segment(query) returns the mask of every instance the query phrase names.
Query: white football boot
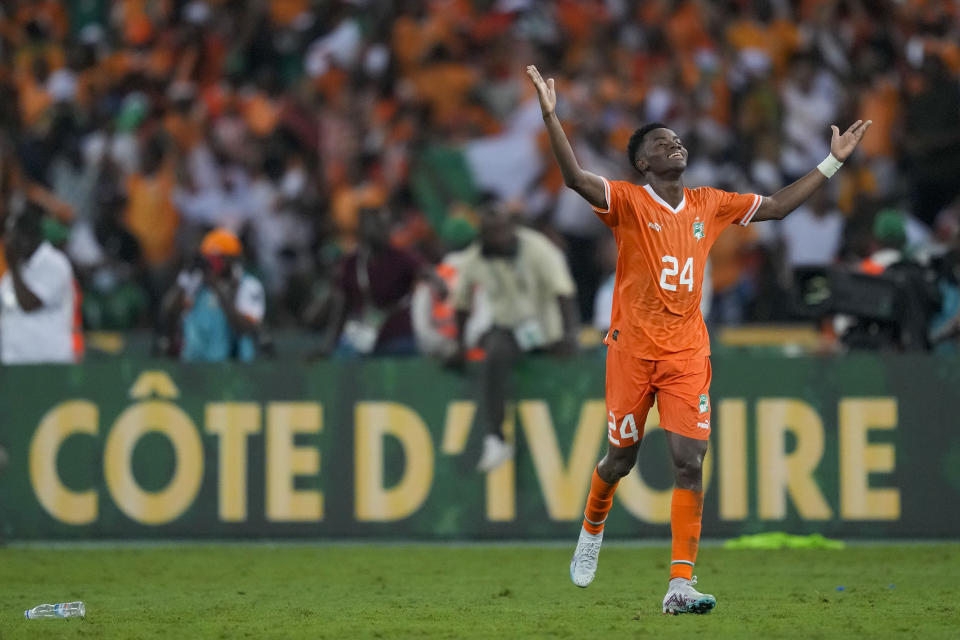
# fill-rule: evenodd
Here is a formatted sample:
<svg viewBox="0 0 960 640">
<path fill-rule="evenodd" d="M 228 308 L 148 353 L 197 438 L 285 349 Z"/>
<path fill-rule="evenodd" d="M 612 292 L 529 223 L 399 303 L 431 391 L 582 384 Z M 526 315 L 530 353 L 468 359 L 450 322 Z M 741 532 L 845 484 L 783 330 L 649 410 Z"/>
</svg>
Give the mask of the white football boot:
<svg viewBox="0 0 960 640">
<path fill-rule="evenodd" d="M 716 607 L 716 599 L 713 595 L 701 593 L 692 587 L 697 583 L 696 575 L 691 580 L 676 578 L 670 580 L 668 591 L 663 600 L 663 613 L 672 615 L 687 613 L 705 614 L 709 612 Z"/>
<path fill-rule="evenodd" d="M 477 471 L 482 472 L 488 472 L 495 469 L 514 456 L 514 447 L 495 434 L 487 434 L 484 439 L 482 454 L 477 466 Z"/>
<path fill-rule="evenodd" d="M 570 566 L 570 578 L 577 587 L 585 588 L 590 585 L 595 576 L 597 568 L 599 551 L 602 543 L 603 533 L 593 534 L 581 528 L 579 539 Z"/>
</svg>

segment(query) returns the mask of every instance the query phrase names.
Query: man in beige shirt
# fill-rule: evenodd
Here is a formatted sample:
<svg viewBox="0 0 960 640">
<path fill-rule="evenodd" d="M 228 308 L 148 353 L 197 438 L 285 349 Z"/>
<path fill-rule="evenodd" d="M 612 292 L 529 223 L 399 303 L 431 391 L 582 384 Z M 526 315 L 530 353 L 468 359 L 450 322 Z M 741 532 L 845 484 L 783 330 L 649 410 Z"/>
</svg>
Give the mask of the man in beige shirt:
<svg viewBox="0 0 960 640">
<path fill-rule="evenodd" d="M 513 446 L 505 442 L 502 430 L 506 403 L 510 394 L 511 370 L 523 353 L 551 351 L 557 353 L 569 353 L 575 350 L 577 325 L 574 283 L 563 253 L 541 233 L 519 226 L 516 213 L 506 206 L 494 203 L 481 208 L 480 239 L 465 250 L 460 269 L 460 277 L 453 292 L 453 304 L 457 311 L 458 335 L 462 336 L 471 311 L 474 290 L 478 288 L 484 291 L 491 307 L 493 325 L 479 341 L 487 356 L 481 364 L 480 387 L 486 433 L 478 471 L 493 470 L 513 455 Z M 465 348 L 462 339 L 453 363 L 462 363 Z"/>
</svg>

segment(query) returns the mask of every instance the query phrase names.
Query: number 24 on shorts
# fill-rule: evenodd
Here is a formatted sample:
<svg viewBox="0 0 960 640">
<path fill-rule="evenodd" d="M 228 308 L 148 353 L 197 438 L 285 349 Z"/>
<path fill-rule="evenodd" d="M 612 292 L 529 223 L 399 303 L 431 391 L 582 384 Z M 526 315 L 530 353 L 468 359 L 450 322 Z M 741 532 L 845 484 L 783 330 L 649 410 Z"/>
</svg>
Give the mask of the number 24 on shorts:
<svg viewBox="0 0 960 640">
<path fill-rule="evenodd" d="M 615 416 L 611 410 L 608 414 L 609 418 L 608 423 L 609 439 L 615 446 L 626 446 L 626 444 L 639 442 L 640 436 L 633 413 L 625 415 L 618 429 Z"/>
</svg>

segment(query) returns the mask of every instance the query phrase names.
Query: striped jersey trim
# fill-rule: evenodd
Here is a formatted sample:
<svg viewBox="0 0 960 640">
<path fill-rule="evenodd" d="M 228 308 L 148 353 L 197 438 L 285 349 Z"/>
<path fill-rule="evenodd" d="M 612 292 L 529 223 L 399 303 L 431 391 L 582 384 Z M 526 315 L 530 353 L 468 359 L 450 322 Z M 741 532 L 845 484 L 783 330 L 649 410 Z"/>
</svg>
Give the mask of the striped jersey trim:
<svg viewBox="0 0 960 640">
<path fill-rule="evenodd" d="M 684 564 L 688 565 L 692 567 L 695 566 L 693 562 L 684 560 L 675 560 L 671 562 L 671 565 L 676 564 Z"/>
<path fill-rule="evenodd" d="M 584 513 L 584 520 L 590 524 L 594 526 L 599 526 L 604 524 L 606 519 L 606 518 L 598 522 L 595 522 L 591 520 Z"/>
<path fill-rule="evenodd" d="M 610 213 L 611 208 L 610 193 L 610 187 L 609 183 L 605 177 L 599 176 L 603 183 L 604 184 L 605 196 L 607 207 L 606 209 L 602 209 L 595 207 L 591 205 L 593 210 L 597 213 L 603 214 Z"/>
<path fill-rule="evenodd" d="M 743 217 L 739 223 L 742 226 L 747 226 L 750 222 L 759 208 L 763 201 L 763 197 L 755 194 L 754 197 L 754 201 L 747 213 Z"/>
</svg>

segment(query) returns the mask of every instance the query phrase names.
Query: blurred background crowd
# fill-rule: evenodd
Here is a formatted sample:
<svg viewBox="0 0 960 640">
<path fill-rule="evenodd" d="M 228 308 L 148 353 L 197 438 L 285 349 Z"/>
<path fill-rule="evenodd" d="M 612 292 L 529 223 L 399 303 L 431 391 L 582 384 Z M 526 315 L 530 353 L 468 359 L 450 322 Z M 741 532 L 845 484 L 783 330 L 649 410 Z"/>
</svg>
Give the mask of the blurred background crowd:
<svg viewBox="0 0 960 640">
<path fill-rule="evenodd" d="M 241 294 L 258 327 L 340 332 L 352 299 L 408 314 L 410 294 L 431 266 L 475 239 L 485 201 L 500 200 L 525 224 L 545 234 L 565 253 L 575 285 L 580 322 L 602 331 L 615 250 L 607 229 L 563 182 L 552 156 L 525 65 L 533 63 L 558 82 L 559 113 L 583 167 L 612 179 L 637 180 L 624 156 L 628 138 L 645 121 L 666 121 L 691 150 L 685 185 L 769 194 L 814 168 L 828 153 L 829 127 L 868 117 L 875 122 L 857 152 L 819 195 L 783 222 L 727 229 L 712 251 L 705 311 L 712 327 L 795 319 L 804 295 L 796 276 L 839 263 L 872 275 L 906 258 L 929 267 L 938 303 L 929 305 L 928 325 L 951 322 L 958 306 L 954 252 L 960 222 L 960 5 L 950 0 L 556 0 L 237 0 L 7 0 L 0 8 L 0 214 L 8 234 L 11 220 L 25 210 L 41 216 L 43 238 L 67 253 L 78 285 L 78 312 L 86 330 L 150 329 L 161 352 L 182 353 L 181 302 L 194 296 L 211 246 L 220 272 L 235 274 L 233 289 L 210 287 L 215 300 Z M 396 253 L 386 265 L 361 272 L 355 250 L 385 240 Z M 444 285 L 432 283 L 439 303 Z M 409 321 L 393 330 L 413 332 Z"/>
</svg>

